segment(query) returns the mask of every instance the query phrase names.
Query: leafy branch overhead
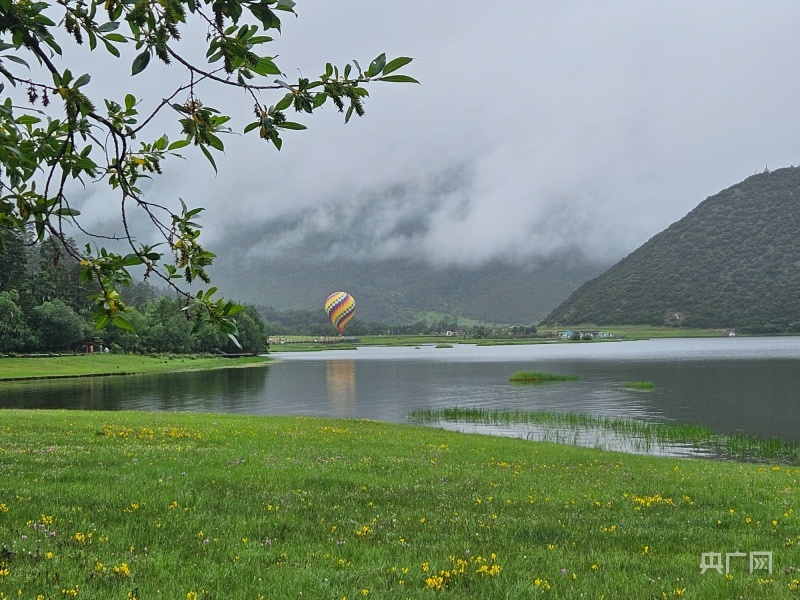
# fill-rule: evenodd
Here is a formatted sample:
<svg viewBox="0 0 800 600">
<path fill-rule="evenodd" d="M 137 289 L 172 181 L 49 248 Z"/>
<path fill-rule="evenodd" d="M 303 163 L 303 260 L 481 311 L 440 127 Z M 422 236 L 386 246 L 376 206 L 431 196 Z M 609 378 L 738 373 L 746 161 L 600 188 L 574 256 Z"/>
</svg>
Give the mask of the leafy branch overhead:
<svg viewBox="0 0 800 600">
<path fill-rule="evenodd" d="M 328 63 L 319 78 L 288 81 L 266 48 L 273 39 L 270 34 L 281 29 L 280 13 L 295 13 L 293 0 L 67 0 L 50 1 L 0 0 L 0 227 L 32 230 L 39 241 L 49 234 L 63 241 L 77 231 L 96 239 L 81 252 L 68 243 L 63 248 L 81 262 L 83 280 L 96 279 L 101 290 L 96 296 L 96 324 L 100 329 L 110 323 L 129 329 L 118 289 L 131 283 L 131 267 L 143 267 L 146 275 L 160 278 L 180 295 L 187 315 L 199 323 L 210 321 L 232 336 L 236 335 L 234 316 L 240 307 L 215 297 L 215 288 L 191 294 L 183 288 L 198 279 L 209 284 L 206 270 L 216 257 L 199 242 L 201 227 L 196 221 L 203 208 L 189 208 L 181 199 L 179 211 L 145 197 L 139 181 L 161 175 L 164 161 L 195 145 L 217 172 L 215 154 L 224 151 L 224 135 L 235 131 L 232 117 L 205 102 L 200 93 L 212 86 L 231 86 L 247 93 L 253 102 L 253 114 L 240 128 L 245 133 L 253 132 L 280 151 L 283 132 L 306 129 L 304 124 L 289 119 L 287 113 L 310 114 L 330 101 L 348 122 L 353 114 L 363 116 L 368 82 L 417 82 L 399 71 L 413 59 L 378 56 L 364 70 L 355 60 L 341 68 Z M 157 60 L 178 72 L 171 87 L 151 95 L 162 99 L 149 107 L 131 92 L 119 98 L 92 98 L 91 73 L 72 73 L 60 44 L 88 45 L 89 51 L 106 52 L 129 65 L 131 77 L 139 75 Z M 84 185 L 106 183 L 119 201 L 122 233 L 86 231 L 80 212 L 69 202 L 74 180 Z M 160 241 L 148 245 L 136 240 L 129 227 L 134 210 L 143 211 Z M 205 31 L 205 56 L 201 58 L 180 44 L 182 35 L 190 26 Z M 155 117 L 170 108 L 177 119 L 175 133 L 153 132 Z M 97 245 L 121 242 L 129 247 L 124 255 Z"/>
</svg>

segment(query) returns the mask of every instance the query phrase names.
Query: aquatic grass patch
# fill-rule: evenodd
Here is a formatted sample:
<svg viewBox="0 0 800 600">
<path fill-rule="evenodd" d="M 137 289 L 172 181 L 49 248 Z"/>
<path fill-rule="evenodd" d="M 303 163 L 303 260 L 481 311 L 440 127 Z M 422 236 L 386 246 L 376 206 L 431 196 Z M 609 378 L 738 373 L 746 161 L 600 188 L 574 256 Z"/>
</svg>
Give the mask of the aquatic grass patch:
<svg viewBox="0 0 800 600">
<path fill-rule="evenodd" d="M 34 411 L 2 411 L 0 437 L 0 591 L 8 598 L 280 598 L 301 596 L 316 598 L 519 598 L 656 598 L 681 596 L 708 599 L 790 597 L 796 576 L 796 544 L 800 544 L 796 486 L 800 470 L 785 467 L 695 460 L 660 459 L 370 421 L 166 413 Z M 746 557 L 732 562 L 732 580 L 717 572 L 700 573 L 701 552 L 773 552 L 773 574 L 749 573 Z"/>
<path fill-rule="evenodd" d="M 509 379 L 510 382 L 515 383 L 534 384 L 539 383 L 559 381 L 571 381 L 578 380 L 579 376 L 575 374 L 555 374 L 538 371 L 519 371 L 511 375 Z"/>
<path fill-rule="evenodd" d="M 416 410 L 409 415 L 410 421 L 418 423 L 477 423 L 506 426 L 517 425 L 534 425 L 542 428 L 530 434 L 529 438 L 579 445 L 602 446 L 605 441 L 620 450 L 627 448 L 640 453 L 655 454 L 672 447 L 677 451 L 684 450 L 695 456 L 706 456 L 742 461 L 779 462 L 783 464 L 800 465 L 800 443 L 774 438 L 767 439 L 741 434 L 732 435 L 717 433 L 703 426 L 689 424 L 654 422 L 581 413 L 568 413 L 506 409 L 490 409 L 479 407 L 448 407 L 450 408 Z M 609 434 L 613 434 L 616 438 L 607 439 Z"/>
<path fill-rule="evenodd" d="M 453 348 L 453 345 L 448 343 L 439 343 L 435 345 L 435 348 L 445 349 L 449 349 Z"/>
<path fill-rule="evenodd" d="M 623 387 L 628 389 L 643 390 L 651 390 L 655 388 L 655 384 L 651 381 L 633 381 L 631 382 L 624 382 Z"/>
</svg>

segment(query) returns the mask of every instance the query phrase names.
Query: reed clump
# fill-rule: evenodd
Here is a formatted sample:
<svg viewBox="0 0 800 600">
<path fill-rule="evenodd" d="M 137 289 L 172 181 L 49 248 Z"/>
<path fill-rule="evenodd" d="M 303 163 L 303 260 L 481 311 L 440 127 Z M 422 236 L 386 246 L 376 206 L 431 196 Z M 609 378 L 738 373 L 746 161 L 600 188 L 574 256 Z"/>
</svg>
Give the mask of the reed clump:
<svg viewBox="0 0 800 600">
<path fill-rule="evenodd" d="M 555 381 L 567 381 L 578 380 L 580 376 L 573 374 L 567 374 L 567 375 L 547 373 L 539 371 L 518 371 L 509 378 L 509 381 L 513 383 L 541 383 Z"/>
<path fill-rule="evenodd" d="M 623 383 L 623 387 L 630 389 L 645 390 L 651 390 L 655 388 L 655 384 L 651 381 L 632 381 Z"/>
<path fill-rule="evenodd" d="M 688 424 L 655 422 L 578 413 L 566 413 L 512 409 L 489 409 L 481 407 L 450 407 L 450 408 L 418 410 L 411 413 L 408 418 L 417 422 L 460 422 L 507 426 L 523 424 L 529 424 L 547 428 L 578 431 L 592 430 L 601 434 L 606 433 L 626 437 L 633 441 L 644 442 L 632 445 L 646 448 L 650 445 L 678 444 L 694 448 L 698 454 L 731 460 L 751 462 L 776 461 L 785 464 L 800 465 L 800 443 L 775 438 L 765 439 L 743 434 L 728 434 L 716 433 L 703 426 Z"/>
</svg>

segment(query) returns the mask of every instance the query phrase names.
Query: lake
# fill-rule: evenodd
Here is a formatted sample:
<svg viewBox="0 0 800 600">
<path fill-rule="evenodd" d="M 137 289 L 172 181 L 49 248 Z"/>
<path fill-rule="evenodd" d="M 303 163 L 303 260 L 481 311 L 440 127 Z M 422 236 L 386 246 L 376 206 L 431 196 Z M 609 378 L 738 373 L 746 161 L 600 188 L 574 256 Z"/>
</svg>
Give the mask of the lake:
<svg viewBox="0 0 800 600">
<path fill-rule="evenodd" d="M 303 353 L 272 353 L 279 362 L 264 367 L 170 374 L 11 382 L 0 383 L 0 407 L 123 410 L 194 411 L 264 415 L 302 415 L 370 419 L 406 423 L 408 414 L 415 409 L 461 406 L 583 412 L 591 414 L 704 425 L 719 433 L 743 433 L 800 441 L 800 337 L 734 338 L 669 339 L 594 343 L 557 343 L 511 346 L 479 346 L 456 343 L 453 348 L 418 347 L 371 347 Z M 529 386 L 511 385 L 507 378 L 520 369 L 579 375 L 580 380 Z M 624 382 L 653 381 L 653 391 L 626 390 Z"/>
</svg>

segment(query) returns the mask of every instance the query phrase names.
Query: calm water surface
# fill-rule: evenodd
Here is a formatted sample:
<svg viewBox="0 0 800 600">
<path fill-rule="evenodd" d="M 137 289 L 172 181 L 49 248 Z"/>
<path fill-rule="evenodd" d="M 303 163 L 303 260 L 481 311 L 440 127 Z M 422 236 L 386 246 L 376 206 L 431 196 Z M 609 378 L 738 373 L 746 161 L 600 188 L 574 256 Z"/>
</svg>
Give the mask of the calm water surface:
<svg viewBox="0 0 800 600">
<path fill-rule="evenodd" d="M 480 347 L 466 344 L 443 350 L 430 346 L 400 348 L 376 347 L 308 353 L 273 353 L 280 362 L 264 367 L 190 373 L 0 383 L 0 407 L 227 412 L 260 415 L 303 415 L 364 418 L 403 423 L 414 409 L 453 406 L 472 406 L 582 412 L 603 415 L 701 424 L 720 432 L 744 432 L 764 436 L 776 436 L 800 441 L 800 337 L 762 338 L 673 339 L 582 344 L 576 343 Z M 578 374 L 581 380 L 532 386 L 509 385 L 508 377 L 518 369 Z M 653 380 L 656 389 L 647 392 L 624 389 L 623 382 Z"/>
</svg>

